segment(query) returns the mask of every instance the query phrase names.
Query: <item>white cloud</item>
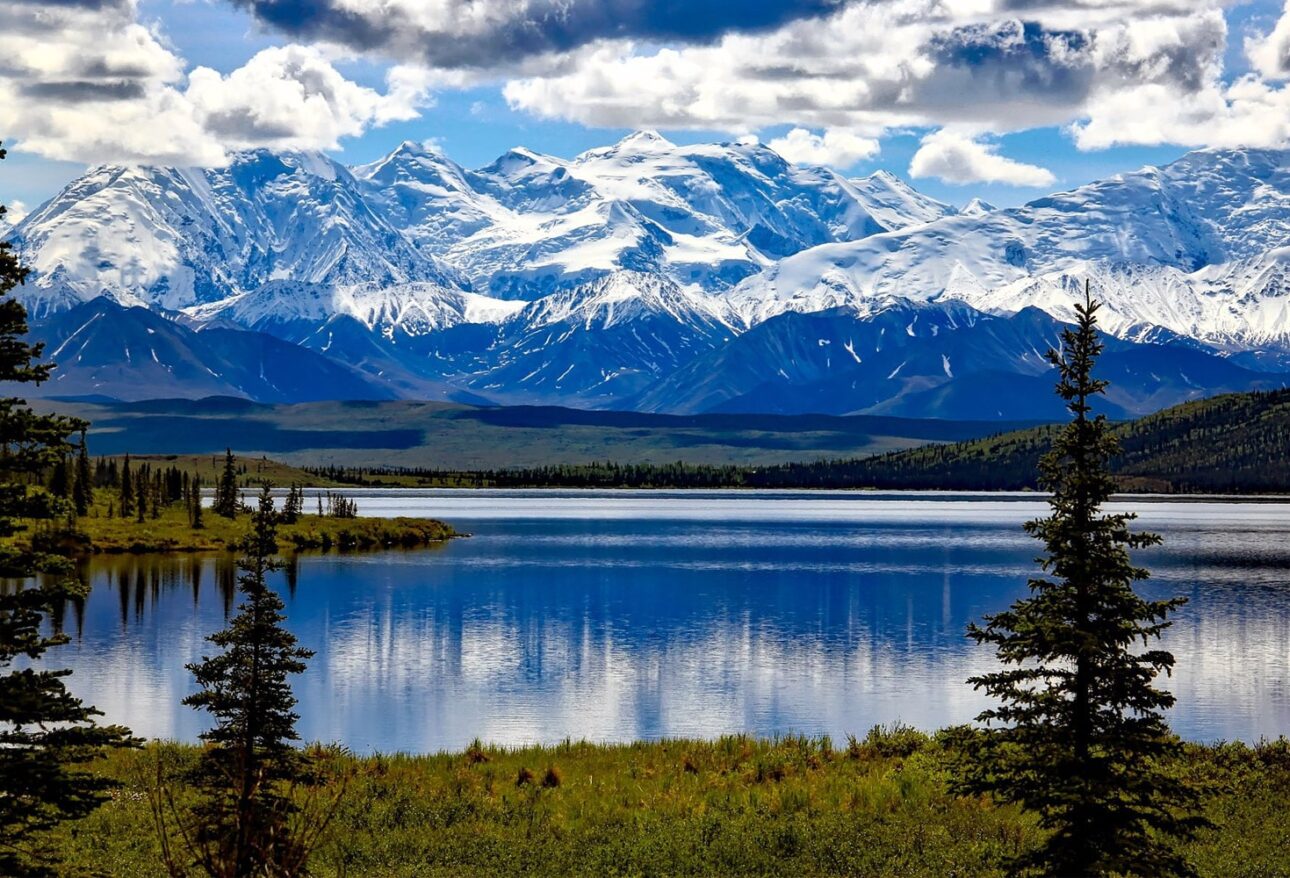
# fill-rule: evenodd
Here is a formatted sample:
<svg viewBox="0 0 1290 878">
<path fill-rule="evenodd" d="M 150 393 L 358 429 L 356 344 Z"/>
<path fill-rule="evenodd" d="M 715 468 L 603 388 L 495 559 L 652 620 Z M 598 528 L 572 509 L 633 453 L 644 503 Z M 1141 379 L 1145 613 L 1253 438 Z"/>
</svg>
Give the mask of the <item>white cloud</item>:
<svg viewBox="0 0 1290 878">
<path fill-rule="evenodd" d="M 203 66 L 190 73 L 184 97 L 191 104 L 204 129 L 231 147 L 264 146 L 300 148 L 336 148 L 342 137 L 359 135 L 374 124 L 415 118 L 425 95 L 424 81 L 407 68 L 396 68 L 387 95 L 353 83 L 340 74 L 317 49 L 293 45 L 262 50 L 243 66 L 226 75 Z"/>
<path fill-rule="evenodd" d="M 1272 31 L 1245 44 L 1257 72 L 1228 84 L 1222 68 L 1228 37 L 1224 0 L 1089 0 L 1061 3 L 1038 0 L 853 0 L 828 17 L 798 20 L 768 33 L 727 35 L 711 45 L 656 48 L 621 42 L 602 43 L 559 72 L 513 79 L 503 88 L 506 99 L 517 110 L 596 126 L 718 129 L 739 132 L 789 123 L 804 129 L 842 130 L 865 139 L 912 127 L 999 134 L 1052 125 L 1067 126 L 1080 149 L 1099 149 L 1118 144 L 1175 144 L 1189 146 L 1280 146 L 1290 141 L 1290 92 L 1276 80 L 1290 78 L 1290 4 Z M 925 146 L 925 162 L 935 158 L 947 169 L 987 168 L 997 175 L 1039 181 L 1041 168 L 1003 166 L 990 148 L 961 136 L 948 136 Z M 814 144 L 805 132 L 784 149 L 804 156 Z"/>
<path fill-rule="evenodd" d="M 0 57 L 7 59 L 0 71 L 0 129 L 15 148 L 51 158 L 94 163 L 124 163 L 215 165 L 225 162 L 228 148 L 248 146 L 336 147 L 340 138 L 357 135 L 374 125 L 415 117 L 433 80 L 432 74 L 414 67 L 394 67 L 387 76 L 386 94 L 348 81 L 318 49 L 293 45 L 266 49 L 227 75 L 202 66 L 185 75 L 185 62 L 169 47 L 159 32 L 138 22 L 137 0 L 110 0 L 52 5 L 37 0 L 8 0 L 0 6 Z"/>
<path fill-rule="evenodd" d="M 29 212 L 26 204 L 19 200 L 15 200 L 4 206 L 4 212 L 0 214 L 0 236 L 22 221 Z"/>
<path fill-rule="evenodd" d="M 953 184 L 994 183 L 1026 187 L 1048 187 L 1056 182 L 1055 176 L 1045 168 L 1016 161 L 998 154 L 995 147 L 981 142 L 959 132 L 946 129 L 931 134 L 924 138 L 919 149 L 912 159 L 909 171 L 912 177 L 935 177 Z"/>
<path fill-rule="evenodd" d="M 858 162 L 878 154 L 880 147 L 876 139 L 862 137 L 851 132 L 839 129 L 827 129 L 822 136 L 803 128 L 794 128 L 782 137 L 771 140 L 768 146 L 792 163 L 810 165 L 826 165 L 844 169 L 852 166 Z"/>
<path fill-rule="evenodd" d="M 768 33 L 727 35 L 711 45 L 652 48 L 621 41 L 602 43 L 557 73 L 512 79 L 503 92 L 513 107 L 540 116 L 611 127 L 714 128 L 738 132 L 787 122 L 807 128 L 842 128 L 870 137 L 897 126 L 971 125 L 998 133 L 1082 119 L 1091 101 L 1106 92 L 1141 84 L 1168 83 L 1194 90 L 1210 79 L 1226 44 L 1226 24 L 1216 2 L 1162 2 L 1122 0 L 1063 4 L 1029 0 L 975 0 L 951 4 L 942 0 L 855 0 L 828 17 L 800 19 Z"/>
<path fill-rule="evenodd" d="M 1219 84 L 1190 95 L 1164 86 L 1144 86 L 1107 95 L 1090 108 L 1089 119 L 1071 126 L 1077 148 L 1087 150 L 1100 149 L 1121 144 L 1174 144 L 1196 147 L 1281 147 L 1290 141 L 1290 93 L 1284 88 L 1276 88 L 1255 77 L 1247 76 L 1226 87 Z"/>
<path fill-rule="evenodd" d="M 1245 46 L 1246 53 L 1255 70 L 1270 79 L 1284 79 L 1290 76 L 1290 0 L 1287 0 L 1281 16 L 1272 30 L 1266 35 L 1247 39 Z"/>
</svg>

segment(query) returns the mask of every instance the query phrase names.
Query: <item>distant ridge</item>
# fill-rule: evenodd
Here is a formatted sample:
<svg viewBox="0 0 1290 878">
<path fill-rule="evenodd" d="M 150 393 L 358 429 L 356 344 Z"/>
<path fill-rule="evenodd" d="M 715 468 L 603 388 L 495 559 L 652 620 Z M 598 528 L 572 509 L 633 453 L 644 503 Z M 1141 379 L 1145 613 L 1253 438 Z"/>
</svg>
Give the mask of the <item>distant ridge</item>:
<svg viewBox="0 0 1290 878">
<path fill-rule="evenodd" d="M 1124 490 L 1171 492 L 1261 493 L 1290 492 L 1290 389 L 1264 393 L 1230 394 L 1174 407 L 1116 427 L 1123 451 L 1113 460 L 1113 469 Z M 1055 426 L 1040 426 L 952 444 L 932 445 L 839 465 L 833 475 L 838 484 L 885 488 L 967 490 L 1018 490 L 1038 488 L 1036 475 L 1039 458 L 1050 446 Z"/>
</svg>

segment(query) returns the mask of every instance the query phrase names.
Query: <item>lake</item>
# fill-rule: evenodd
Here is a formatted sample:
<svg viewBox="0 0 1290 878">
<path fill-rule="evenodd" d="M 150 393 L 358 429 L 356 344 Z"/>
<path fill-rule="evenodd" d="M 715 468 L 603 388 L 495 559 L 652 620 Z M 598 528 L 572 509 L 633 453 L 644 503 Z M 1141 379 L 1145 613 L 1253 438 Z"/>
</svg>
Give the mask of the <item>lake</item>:
<svg viewBox="0 0 1290 878">
<path fill-rule="evenodd" d="M 317 655 L 295 685 L 304 739 L 341 742 L 357 752 L 462 748 L 475 737 L 502 744 L 584 738 L 600 741 L 732 733 L 862 734 L 874 724 L 902 722 L 929 729 L 969 720 L 988 703 L 963 680 L 995 667 L 991 652 L 966 640 L 964 626 L 1024 595 L 1039 546 L 1020 526 L 1047 508 L 1033 496 L 771 492 L 355 491 L 361 514 L 439 516 L 473 536 L 428 550 L 298 556 L 277 578 L 292 629 Z M 1138 556 L 1155 574 L 1142 590 L 1150 597 L 1182 595 L 1190 599 L 1164 641 L 1179 661 L 1166 684 L 1180 699 L 1170 718 L 1179 733 L 1192 740 L 1256 739 L 1290 733 L 1290 505 L 1272 502 L 1179 502 L 1143 498 L 1127 502 L 1167 542 Z M 194 688 L 184 664 L 200 658 L 235 601 L 231 561 L 211 556 L 115 556 L 86 561 L 91 595 L 61 619 L 73 642 L 50 655 L 73 670 L 71 689 L 142 736 L 195 740 L 203 717 L 178 702 Z"/>
</svg>

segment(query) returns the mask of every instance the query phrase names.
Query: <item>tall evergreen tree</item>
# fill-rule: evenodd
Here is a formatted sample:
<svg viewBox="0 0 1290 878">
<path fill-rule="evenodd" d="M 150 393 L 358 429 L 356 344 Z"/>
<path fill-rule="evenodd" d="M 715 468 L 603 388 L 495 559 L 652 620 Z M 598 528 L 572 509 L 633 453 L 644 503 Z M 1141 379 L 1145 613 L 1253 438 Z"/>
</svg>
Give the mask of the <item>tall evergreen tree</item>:
<svg viewBox="0 0 1290 878">
<path fill-rule="evenodd" d="M 212 509 L 216 514 L 226 518 L 232 519 L 236 518 L 240 501 L 237 483 L 237 471 L 234 457 L 230 449 L 226 449 L 226 453 L 223 470 L 216 487 L 214 501 Z"/>
<path fill-rule="evenodd" d="M 86 515 L 93 504 L 93 496 L 95 477 L 91 467 L 87 449 L 87 430 L 82 428 L 78 445 L 73 500 L 77 515 L 82 516 Z"/>
<path fill-rule="evenodd" d="M 1048 353 L 1059 374 L 1057 391 L 1073 415 L 1041 462 L 1042 485 L 1051 491 L 1049 516 L 1027 523 L 1025 530 L 1045 544 L 1041 575 L 1029 581 L 1030 595 L 968 630 L 970 638 L 993 647 L 1006 669 L 969 680 L 1002 704 L 979 715 L 988 728 L 965 739 L 969 755 L 957 777 L 960 792 L 990 793 L 1036 812 L 1050 835 L 1042 847 L 1017 865 L 1052 876 L 1193 875 L 1170 841 L 1189 838 L 1202 825 L 1196 792 L 1166 769 L 1181 747 L 1161 714 L 1175 702 L 1173 696 L 1152 686 L 1156 675 L 1173 669 L 1173 654 L 1152 646 L 1169 624 L 1167 619 L 1185 600 L 1147 601 L 1133 589 L 1149 572 L 1133 564 L 1128 551 L 1158 544 L 1157 535 L 1130 530 L 1133 515 L 1106 513 L 1101 508 L 1116 488 L 1107 464 L 1118 448 L 1104 415 L 1093 415 L 1092 404 L 1108 385 L 1092 375 L 1101 346 L 1096 329 L 1098 306 L 1085 290 L 1085 302 L 1077 306 L 1078 326 L 1062 333 L 1063 351 Z"/>
<path fill-rule="evenodd" d="M 118 511 L 122 518 L 130 518 L 134 512 L 134 478 L 131 472 L 129 455 L 127 454 L 124 458 L 120 474 L 120 489 Z"/>
<path fill-rule="evenodd" d="M 208 745 L 188 781 L 202 799 L 179 828 L 193 864 L 171 870 L 186 874 L 191 867 L 220 878 L 263 876 L 303 875 L 304 861 L 316 835 L 292 822 L 299 812 L 289 793 L 291 786 L 309 776 L 307 758 L 292 745 L 298 739 L 290 677 L 303 671 L 313 652 L 299 647 L 296 638 L 284 628 L 283 603 L 267 582 L 267 575 L 275 568 L 277 514 L 267 485 L 252 518 L 252 531 L 243 543 L 238 586 L 244 601 L 226 628 L 208 638 L 221 652 L 189 666 L 201 688 L 183 702 L 211 713 L 215 727 L 201 735 Z"/>
<path fill-rule="evenodd" d="M 64 500 L 70 500 L 72 493 L 72 471 L 66 454 L 59 456 L 53 467 L 49 487 L 50 491 L 54 496 Z"/>
<path fill-rule="evenodd" d="M 145 519 L 148 503 L 149 488 L 148 469 L 146 465 L 139 468 L 136 473 L 134 494 L 137 516 L 136 521 L 142 523 Z"/>
<path fill-rule="evenodd" d="M 201 496 L 202 485 L 200 476 L 194 476 L 191 485 L 192 502 L 191 511 L 191 525 L 193 529 L 204 529 L 203 517 L 202 494 Z"/>
<path fill-rule="evenodd" d="M 77 767 L 101 755 L 105 748 L 130 744 L 127 729 L 95 725 L 94 718 L 100 713 L 72 696 L 63 684 L 70 671 L 32 667 L 46 652 L 68 641 L 64 635 L 43 633 L 55 604 L 83 592 L 66 558 L 43 553 L 19 538 L 29 521 L 52 521 L 66 516 L 70 506 L 38 484 L 40 475 L 71 452 L 70 437 L 82 428 L 82 422 L 58 416 L 36 414 L 19 398 L 0 399 L 0 577 L 21 581 L 41 577 L 39 586 L 0 587 L 0 876 L 53 876 L 57 868 L 57 852 L 45 842 L 45 832 L 63 821 L 86 816 L 104 800 L 112 784 Z M 7 294 L 27 276 L 7 243 L 0 242 L 0 381 L 37 382 L 47 379 L 53 366 L 38 363 L 43 349 L 24 340 L 28 330 L 25 307 Z M 18 659 L 24 666 L 12 669 Z"/>
</svg>

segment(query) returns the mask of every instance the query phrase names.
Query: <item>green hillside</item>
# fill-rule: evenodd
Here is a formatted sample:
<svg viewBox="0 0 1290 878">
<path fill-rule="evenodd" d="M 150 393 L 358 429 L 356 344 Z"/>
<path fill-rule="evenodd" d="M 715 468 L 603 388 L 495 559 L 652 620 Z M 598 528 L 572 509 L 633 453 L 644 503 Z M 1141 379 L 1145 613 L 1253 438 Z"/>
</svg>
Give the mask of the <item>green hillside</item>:
<svg viewBox="0 0 1290 878">
<path fill-rule="evenodd" d="M 1180 405 L 1117 427 L 1123 451 L 1112 464 L 1126 490 L 1177 492 L 1278 492 L 1290 490 L 1290 390 L 1230 395 Z M 835 483 L 883 488 L 916 488 L 1016 490 L 1035 487 L 1036 462 L 1049 446 L 1054 428 L 1048 425 L 957 443 L 925 447 L 832 465 Z M 787 475 L 796 467 L 779 468 Z"/>
</svg>

